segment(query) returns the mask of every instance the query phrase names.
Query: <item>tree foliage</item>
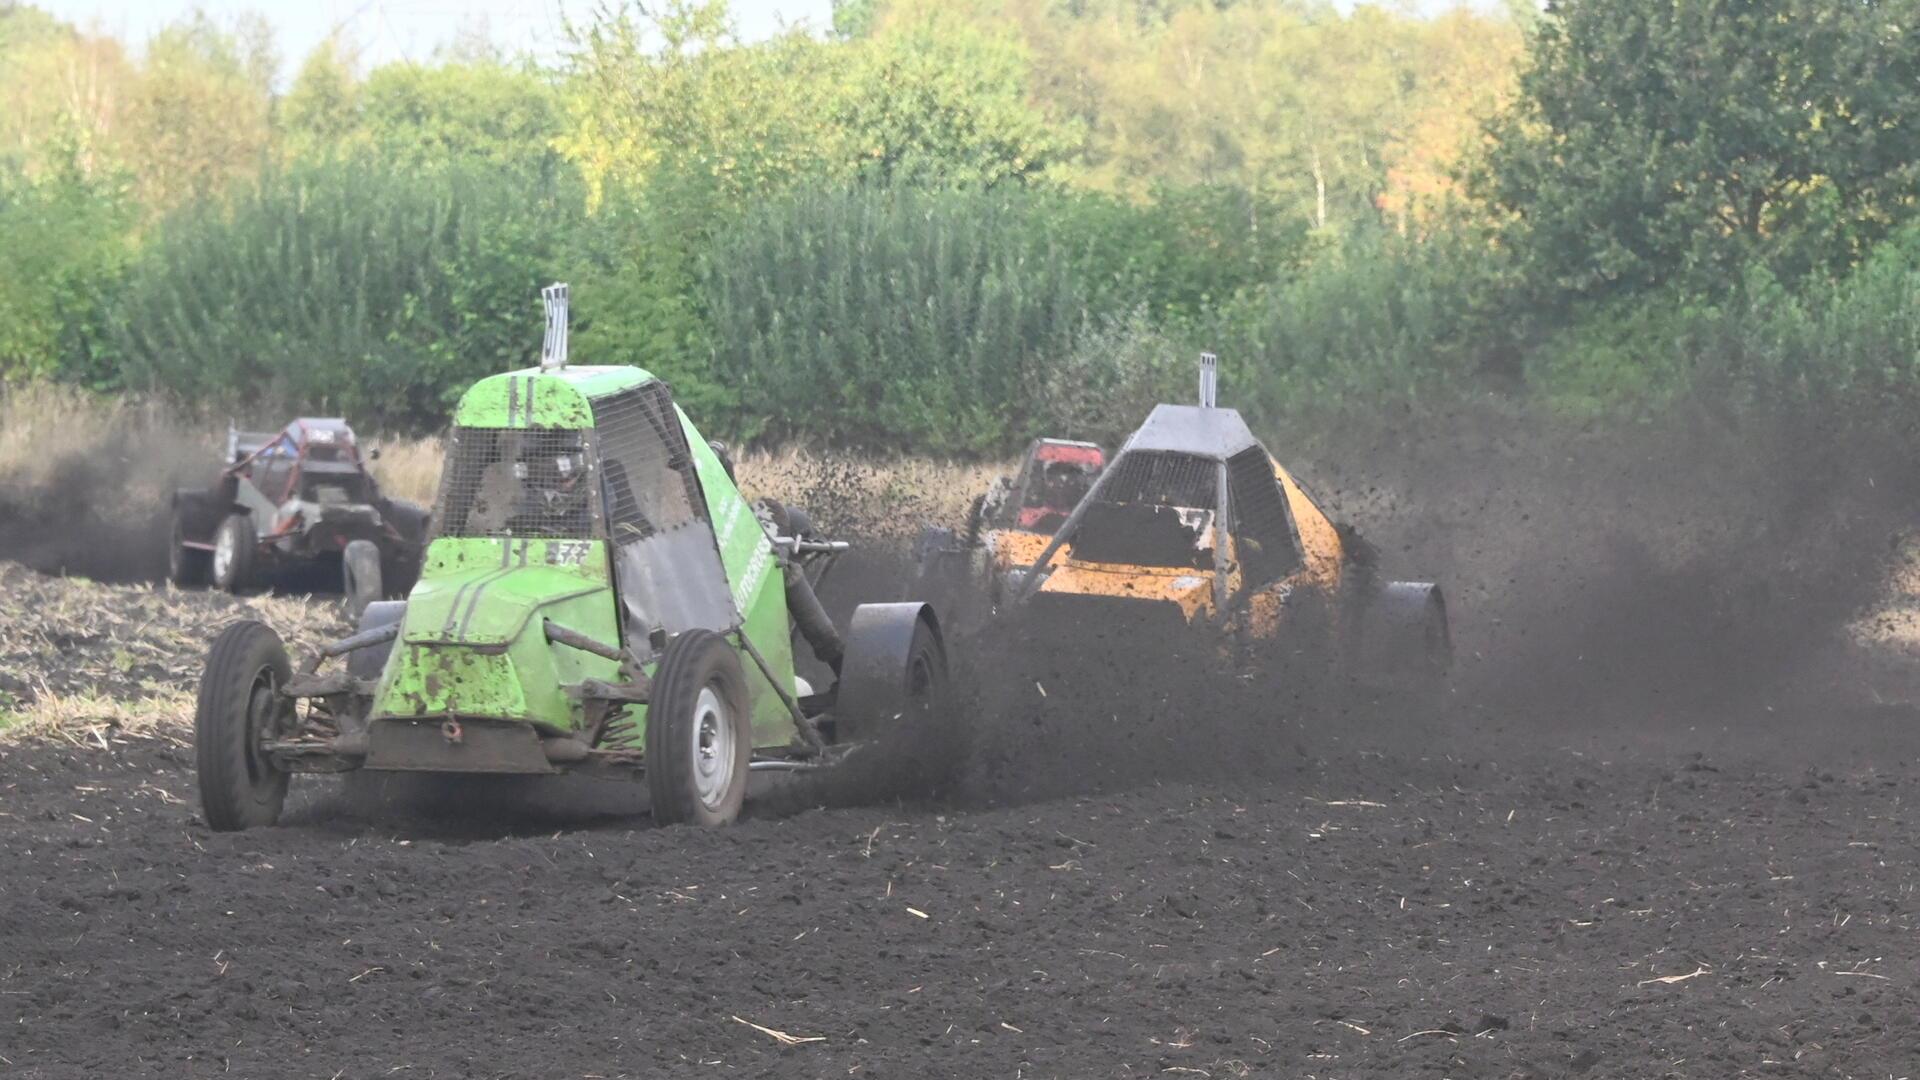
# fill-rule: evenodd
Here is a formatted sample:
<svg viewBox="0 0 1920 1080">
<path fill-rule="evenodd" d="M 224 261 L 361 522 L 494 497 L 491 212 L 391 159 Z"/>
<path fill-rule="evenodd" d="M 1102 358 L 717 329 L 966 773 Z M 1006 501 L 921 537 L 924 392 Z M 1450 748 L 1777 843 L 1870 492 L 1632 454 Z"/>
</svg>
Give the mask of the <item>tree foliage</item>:
<svg viewBox="0 0 1920 1080">
<path fill-rule="evenodd" d="M 1920 4 L 1913 0 L 1870 0 L 1838 5 L 1820 0 L 1568 0 L 1550 5 L 1535 37 L 1517 108 L 1498 122 L 1483 185 L 1491 199 L 1515 217 L 1511 243 L 1524 251 L 1542 286 L 1588 296 L 1673 282 L 1717 292 L 1740 282 L 1742 266 L 1757 259 L 1790 276 L 1845 267 L 1908 213 L 1920 191 L 1920 130 L 1911 121 L 1920 107 Z"/>
<path fill-rule="evenodd" d="M 1071 152 L 1072 142 L 1027 101 L 1027 56 L 1013 37 L 948 17 L 936 6 L 890 22 L 888 32 L 830 44 L 795 30 L 754 45 L 736 39 L 721 0 L 675 0 L 650 19 L 627 11 L 579 32 L 573 61 L 572 126 L 560 142 L 597 191 L 612 182 L 703 223 L 741 201 L 827 181 L 979 186 L 1035 179 Z"/>
<path fill-rule="evenodd" d="M 88 174 L 75 133 L 69 133 L 64 159 L 56 147 L 42 149 L 43 167 L 32 174 L 0 168 L 0 308 L 0 381 L 60 375 L 91 381 L 103 367 L 104 305 L 130 250 L 128 236 L 135 209 L 125 177 Z"/>
<path fill-rule="evenodd" d="M 257 173 L 265 162 L 270 140 L 270 89 L 277 65 L 266 24 L 255 16 L 229 32 L 198 11 L 184 21 L 164 29 L 148 43 L 140 75 L 129 88 L 123 124 L 126 130 L 122 153 L 148 204 L 163 209 L 214 196 Z"/>
<path fill-rule="evenodd" d="M 335 38 L 302 59 L 283 93 L 271 39 L 257 20 L 188 16 L 136 47 L 0 0 L 0 378 L 50 377 L 236 409 L 341 409 L 370 424 L 431 428 L 472 378 L 527 360 L 538 335 L 538 285 L 574 283 L 576 356 L 659 371 L 707 427 L 749 437 L 995 453 L 1034 433 L 1115 436 L 1151 401 L 1184 393 L 1192 352 L 1219 350 L 1236 405 L 1297 432 L 1367 414 L 1444 407 L 1453 394 L 1509 394 L 1604 423 L 1713 399 L 1891 418 L 1890 403 L 1920 404 L 1920 350 L 1911 315 L 1920 189 L 1920 0 L 1559 0 L 1542 12 L 1523 0 L 1420 16 L 1399 7 L 1254 0 L 838 0 L 832 25 L 743 41 L 721 0 L 668 0 L 598 8 L 572 29 L 565 57 L 539 65 L 470 35 L 430 60 L 361 68 L 351 44 Z"/>
<path fill-rule="evenodd" d="M 1370 222 L 1383 210 L 1405 219 L 1422 200 L 1452 193 L 1449 175 L 1480 120 L 1508 97 L 1520 36 L 1511 20 L 1459 10 L 1429 22 L 1363 4 L 1344 16 L 1327 7 L 1271 2 L 1217 4 L 1177 0 L 1098 0 L 1061 6 L 1044 0 L 1007 0 L 984 7 L 979 18 L 1018 25 L 1034 57 L 1034 94 L 1051 114 L 1086 131 L 1085 181 L 1092 186 L 1139 196 L 1161 186 L 1235 186 L 1282 205 L 1289 217 L 1323 229 Z"/>
</svg>

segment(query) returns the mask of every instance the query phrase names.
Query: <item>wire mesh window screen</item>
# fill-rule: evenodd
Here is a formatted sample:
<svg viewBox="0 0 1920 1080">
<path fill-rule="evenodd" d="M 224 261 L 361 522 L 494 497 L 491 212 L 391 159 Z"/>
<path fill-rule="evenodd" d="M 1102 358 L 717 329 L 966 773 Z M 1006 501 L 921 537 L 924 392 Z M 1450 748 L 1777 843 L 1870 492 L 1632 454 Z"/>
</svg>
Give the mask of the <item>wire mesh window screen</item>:
<svg viewBox="0 0 1920 1080">
<path fill-rule="evenodd" d="M 686 437 L 665 385 L 657 382 L 592 399 L 609 524 L 616 542 L 639 540 L 705 518 L 705 509 Z"/>
<path fill-rule="evenodd" d="M 1254 446 L 1235 455 L 1227 461 L 1233 529 L 1245 575 L 1256 585 L 1287 575 L 1300 564 L 1293 540 L 1288 511 L 1271 460 L 1264 451 Z"/>
<path fill-rule="evenodd" d="M 453 431 L 439 499 L 439 536 L 586 539 L 593 537 L 595 479 L 582 430 L 459 427 Z"/>
<path fill-rule="evenodd" d="M 1102 501 L 1212 510 L 1216 508 L 1218 464 L 1215 460 L 1183 453 L 1149 452 L 1124 454 L 1115 463 L 1101 494 Z"/>
</svg>

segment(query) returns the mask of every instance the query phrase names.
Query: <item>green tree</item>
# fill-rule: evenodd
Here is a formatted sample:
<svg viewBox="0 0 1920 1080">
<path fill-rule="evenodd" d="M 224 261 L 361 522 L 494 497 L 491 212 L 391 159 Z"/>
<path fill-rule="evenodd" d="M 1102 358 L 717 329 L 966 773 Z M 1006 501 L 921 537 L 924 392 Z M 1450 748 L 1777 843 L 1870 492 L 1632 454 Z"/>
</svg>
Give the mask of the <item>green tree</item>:
<svg viewBox="0 0 1920 1080">
<path fill-rule="evenodd" d="M 1431 21 L 1366 3 L 1344 14 L 1329 6 L 1263 0 L 1215 4 L 1193 0 L 974 0 L 975 17 L 994 26 L 1014 26 L 1028 48 L 1032 98 L 1056 122 L 1086 134 L 1079 183 L 1140 198 L 1164 187 L 1240 187 L 1295 220 L 1331 231 L 1387 213 L 1406 218 L 1417 202 L 1450 194 L 1447 178 L 1474 130 L 1474 113 L 1489 111 L 1507 96 L 1519 34 L 1512 20 L 1500 15 L 1461 11 Z"/>
<path fill-rule="evenodd" d="M 1515 219 L 1508 238 L 1541 280 L 1580 296 L 1675 281 L 1714 291 L 1736 284 L 1749 260 L 1766 260 L 1787 277 L 1852 263 L 1876 239 L 1912 212 L 1920 181 L 1920 59 L 1920 0 L 1865 0 L 1840 6 L 1821 0 L 1565 0 L 1550 4 L 1532 43 L 1516 106 L 1499 121 L 1480 189 Z"/>
<path fill-rule="evenodd" d="M 164 29 L 148 43 L 145 61 L 127 101 L 122 156 L 139 180 L 144 201 L 161 210 L 219 193 L 237 182 L 256 176 L 269 149 L 272 85 L 276 64 L 268 28 L 256 18 L 242 21 L 233 31 L 225 30 L 200 12 Z"/>
<path fill-rule="evenodd" d="M 82 33 L 29 5 L 0 5 L 0 159 L 30 174 L 76 167 L 88 175 L 113 169 L 117 146 L 123 139 L 117 125 L 121 106 L 137 73 L 118 42 L 110 38 Z"/>
<path fill-rule="evenodd" d="M 676 206 L 685 220 L 704 223 L 746 196 L 783 189 L 798 179 L 827 173 L 829 130 L 823 94 L 833 56 L 825 45 L 795 32 L 749 47 L 736 38 L 723 0 L 671 0 L 654 15 L 623 10 L 575 31 L 569 100 L 570 122 L 561 149 L 580 166 L 596 198 L 610 186 L 618 186 L 659 206 Z"/>
<path fill-rule="evenodd" d="M 84 167 L 78 128 L 69 128 L 64 140 L 57 135 L 42 153 L 43 167 L 31 176 L 15 167 L 0 165 L 0 380 L 62 376 L 91 382 L 110 361 L 101 309 L 128 256 L 136 213 L 125 178 Z"/>
<path fill-rule="evenodd" d="M 877 18 L 881 4 L 880 0 L 832 0 L 831 9 L 832 25 L 835 33 L 844 39 L 857 39 L 867 36 L 871 31 Z"/>
<path fill-rule="evenodd" d="M 944 16 L 938 8 L 916 9 L 857 40 L 829 44 L 795 31 L 751 46 L 738 41 L 722 0 L 676 0 L 647 15 L 623 11 L 576 31 L 569 102 L 572 122 L 561 143 L 597 191 L 616 184 L 702 228 L 745 200 L 822 182 L 872 181 L 981 186 L 1035 178 L 1071 152 L 1071 143 L 1028 101 L 1026 52 L 1011 35 Z"/>
<path fill-rule="evenodd" d="M 344 151 L 360 127 L 361 87 L 353 66 L 351 52 L 338 36 L 331 36 L 314 49 L 304 61 L 281 105 L 279 118 L 289 155 L 299 159 L 320 159 Z"/>
<path fill-rule="evenodd" d="M 934 9 L 910 19 L 892 20 L 870 38 L 840 47 L 851 52 L 848 69 L 832 94 L 831 116 L 842 146 L 832 167 L 870 181 L 988 186 L 1003 182 L 1037 179 L 1073 154 L 1073 140 L 1028 101 L 1026 48 L 1004 31 L 990 32 Z"/>
<path fill-rule="evenodd" d="M 381 160 L 412 168 L 430 168 L 452 164 L 501 166 L 521 175 L 551 177 L 562 161 L 554 145 L 562 115 L 556 92 L 544 76 L 528 68 L 482 59 L 427 65 L 400 63 L 385 65 L 372 71 L 361 92 L 361 122 L 366 137 Z"/>
</svg>

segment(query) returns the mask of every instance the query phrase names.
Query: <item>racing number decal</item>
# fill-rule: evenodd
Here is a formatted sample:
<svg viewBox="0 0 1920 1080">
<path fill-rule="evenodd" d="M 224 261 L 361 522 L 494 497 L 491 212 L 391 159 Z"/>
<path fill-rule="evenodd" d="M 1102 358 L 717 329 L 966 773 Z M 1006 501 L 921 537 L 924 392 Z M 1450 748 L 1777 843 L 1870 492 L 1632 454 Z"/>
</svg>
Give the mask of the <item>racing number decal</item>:
<svg viewBox="0 0 1920 1080">
<path fill-rule="evenodd" d="M 591 548 L 591 543 L 582 541 L 555 541 L 547 544 L 547 560 L 551 565 L 570 566 L 583 565 Z"/>
</svg>

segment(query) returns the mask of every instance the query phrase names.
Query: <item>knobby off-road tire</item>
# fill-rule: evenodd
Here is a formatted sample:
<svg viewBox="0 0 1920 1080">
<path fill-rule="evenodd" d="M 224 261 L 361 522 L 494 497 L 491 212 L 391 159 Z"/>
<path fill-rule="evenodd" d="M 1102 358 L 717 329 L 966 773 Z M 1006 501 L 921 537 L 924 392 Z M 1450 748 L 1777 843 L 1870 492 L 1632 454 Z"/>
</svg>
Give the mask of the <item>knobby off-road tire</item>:
<svg viewBox="0 0 1920 1080">
<path fill-rule="evenodd" d="M 369 605 L 384 598 L 382 559 L 379 547 L 371 541 L 362 539 L 349 542 L 343 551 L 342 560 L 343 591 L 349 616 L 357 620 Z"/>
<path fill-rule="evenodd" d="M 181 511 L 176 507 L 171 514 L 171 527 L 168 570 L 169 582 L 178 587 L 205 587 L 210 577 L 212 557 L 210 552 L 187 547 L 185 523 Z"/>
<path fill-rule="evenodd" d="M 752 746 L 748 693 L 743 667 L 733 646 L 721 635 L 704 629 L 682 632 L 667 647 L 656 670 L 651 701 L 648 706 L 645 745 L 646 777 L 654 820 L 659 824 L 727 825 L 738 817 L 746 795 Z"/>
<path fill-rule="evenodd" d="M 195 751 L 201 803 L 208 826 L 217 831 L 234 831 L 276 823 L 287 793 L 289 776 L 276 768 L 261 750 L 261 739 L 292 712 L 292 703 L 277 692 L 292 675 L 288 654 L 278 635 L 263 623 L 248 619 L 229 627 L 213 642 L 199 687 L 195 718 Z"/>
<path fill-rule="evenodd" d="M 223 519 L 215 534 L 215 549 L 212 555 L 212 576 L 215 585 L 228 592 L 239 593 L 252 585 L 254 579 L 258 539 L 251 517 L 243 513 L 234 513 Z"/>
</svg>

